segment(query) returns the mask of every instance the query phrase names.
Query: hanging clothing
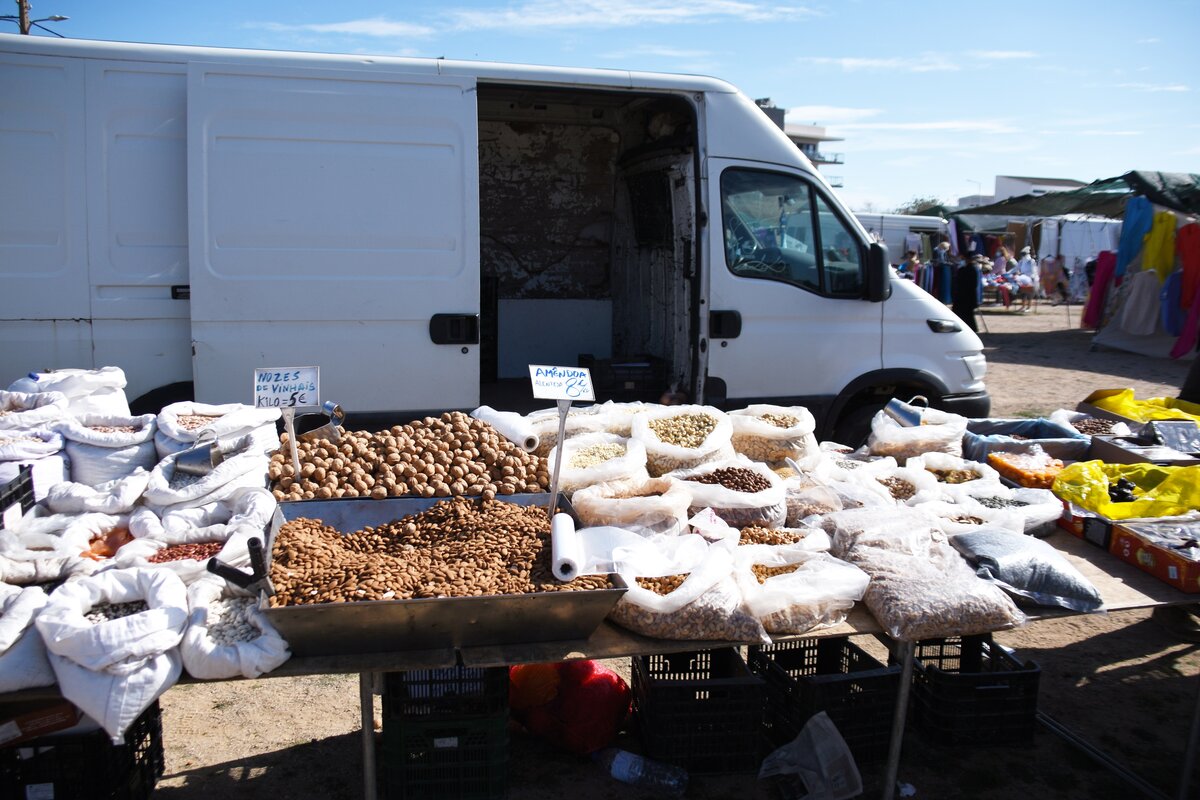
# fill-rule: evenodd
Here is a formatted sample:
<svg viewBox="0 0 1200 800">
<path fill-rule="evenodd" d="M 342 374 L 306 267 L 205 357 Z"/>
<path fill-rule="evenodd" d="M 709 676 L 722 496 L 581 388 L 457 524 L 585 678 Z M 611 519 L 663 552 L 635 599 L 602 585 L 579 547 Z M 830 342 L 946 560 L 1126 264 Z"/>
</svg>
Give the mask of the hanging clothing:
<svg viewBox="0 0 1200 800">
<path fill-rule="evenodd" d="M 1178 337 L 1182 332 L 1186 316 L 1181 302 L 1182 282 L 1182 274 L 1179 270 L 1168 276 L 1160 291 L 1160 304 L 1162 325 L 1167 334 Z"/>
<path fill-rule="evenodd" d="M 959 255 L 957 224 L 956 219 L 950 219 L 948 223 L 948 234 L 950 245 L 950 252 L 955 255 Z"/>
<path fill-rule="evenodd" d="M 1154 214 L 1151 228 L 1144 241 L 1145 253 L 1143 259 L 1144 269 L 1153 271 L 1158 274 L 1160 285 L 1174 269 L 1176 249 L 1176 215 L 1168 210 Z"/>
<path fill-rule="evenodd" d="M 955 269 L 952 288 L 952 311 L 973 331 L 977 331 L 975 312 L 979 304 L 982 290 L 981 283 L 981 274 L 978 268 L 971 262 L 966 262 Z"/>
<path fill-rule="evenodd" d="M 1198 289 L 1200 289 L 1200 223 L 1191 222 L 1178 229 L 1176 236 L 1176 248 L 1182 269 L 1181 298 L 1181 308 L 1189 309 Z"/>
<path fill-rule="evenodd" d="M 910 250 L 922 256 L 923 247 L 921 234 L 911 232 L 905 235 L 904 246 L 906 252 Z M 902 253 L 897 255 L 903 256 Z"/>
<path fill-rule="evenodd" d="M 1089 329 L 1095 329 L 1099 327 L 1102 319 L 1106 296 L 1111 284 L 1115 279 L 1115 270 L 1117 254 L 1111 251 L 1103 251 L 1098 255 L 1094 281 L 1081 320 L 1081 327 Z"/>
<path fill-rule="evenodd" d="M 928 263 L 932 256 L 932 251 L 933 245 L 930 236 L 925 233 L 920 234 L 921 244 L 919 251 L 922 261 Z"/>
<path fill-rule="evenodd" d="M 1173 358 L 1179 358 L 1190 352 L 1196 345 L 1197 337 L 1200 332 L 1200 288 L 1198 288 L 1192 299 L 1188 315 L 1180 335 L 1169 354 Z"/>
<path fill-rule="evenodd" d="M 1058 219 L 1048 218 L 1042 221 L 1041 226 L 1041 233 L 1039 241 L 1035 249 L 1038 254 L 1044 256 L 1056 256 L 1059 252 L 1059 223 Z"/>
<path fill-rule="evenodd" d="M 1149 336 L 1155 332 L 1160 316 L 1161 303 L 1158 275 L 1152 270 L 1146 269 L 1131 276 L 1128 280 L 1130 284 L 1124 304 L 1121 310 L 1120 325 L 1121 329 L 1130 334 L 1140 336 Z"/>
<path fill-rule="evenodd" d="M 1126 200 L 1125 213 L 1122 225 L 1114 274 L 1116 280 L 1122 279 L 1129 263 L 1142 248 L 1144 236 L 1150 231 L 1153 218 L 1153 207 L 1145 197 L 1135 196 Z"/>
</svg>

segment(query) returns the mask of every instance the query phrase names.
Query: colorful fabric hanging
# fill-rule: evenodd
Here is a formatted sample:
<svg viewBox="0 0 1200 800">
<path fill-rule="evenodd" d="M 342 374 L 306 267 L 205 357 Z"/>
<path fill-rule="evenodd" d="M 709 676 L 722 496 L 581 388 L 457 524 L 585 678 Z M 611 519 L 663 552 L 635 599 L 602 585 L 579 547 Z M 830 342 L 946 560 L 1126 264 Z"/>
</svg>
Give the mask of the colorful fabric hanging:
<svg viewBox="0 0 1200 800">
<path fill-rule="evenodd" d="M 1181 301 L 1182 308 L 1189 309 L 1193 299 L 1200 286 L 1200 223 L 1191 222 L 1178 229 L 1176 233 L 1176 248 L 1182 268 Z"/>
<path fill-rule="evenodd" d="M 1151 228 L 1153 216 L 1153 207 L 1145 197 L 1135 196 L 1126 201 L 1125 212 L 1118 247 L 1117 258 L 1114 269 L 1114 278 L 1118 283 L 1123 277 L 1129 263 L 1142 248 L 1144 238 Z"/>
<path fill-rule="evenodd" d="M 1111 251 L 1103 251 L 1098 256 L 1094 281 L 1081 320 L 1081 328 L 1094 329 L 1099 327 L 1102 319 L 1106 297 L 1110 284 L 1115 280 L 1115 270 L 1117 254 Z"/>
<path fill-rule="evenodd" d="M 1167 277 L 1160 291 L 1160 311 L 1163 328 L 1168 335 L 1179 336 L 1182 332 L 1185 321 L 1185 315 L 1181 300 L 1182 284 L 1182 272 L 1176 271 Z"/>
<path fill-rule="evenodd" d="M 1151 228 L 1144 241 L 1143 269 L 1152 270 L 1157 274 L 1160 283 L 1174 271 L 1176 250 L 1176 218 L 1174 213 L 1167 211 L 1154 214 Z"/>
</svg>

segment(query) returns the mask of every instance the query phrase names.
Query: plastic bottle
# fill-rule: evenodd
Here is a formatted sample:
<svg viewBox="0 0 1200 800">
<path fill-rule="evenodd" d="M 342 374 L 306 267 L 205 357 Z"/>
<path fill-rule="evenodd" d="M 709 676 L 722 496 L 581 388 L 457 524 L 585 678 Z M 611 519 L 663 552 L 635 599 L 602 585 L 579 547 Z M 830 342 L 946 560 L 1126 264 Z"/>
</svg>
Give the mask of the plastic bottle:
<svg viewBox="0 0 1200 800">
<path fill-rule="evenodd" d="M 636 754 L 614 747 L 610 747 L 593 752 L 592 758 L 607 769 L 613 778 L 631 785 L 657 790 L 667 797 L 681 797 L 685 791 L 688 781 L 688 772 L 680 767 L 652 760 Z"/>
</svg>

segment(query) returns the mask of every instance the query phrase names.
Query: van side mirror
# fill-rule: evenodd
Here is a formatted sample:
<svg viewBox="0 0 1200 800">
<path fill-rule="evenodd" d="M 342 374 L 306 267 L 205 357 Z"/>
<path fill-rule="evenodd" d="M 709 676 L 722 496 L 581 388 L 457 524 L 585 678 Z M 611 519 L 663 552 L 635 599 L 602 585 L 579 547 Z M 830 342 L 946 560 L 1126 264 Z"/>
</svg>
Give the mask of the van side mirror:
<svg viewBox="0 0 1200 800">
<path fill-rule="evenodd" d="M 885 244 L 873 241 L 868 248 L 864 290 L 865 299 L 871 302 L 881 302 L 886 300 L 890 295 L 891 290 L 889 254 Z"/>
</svg>

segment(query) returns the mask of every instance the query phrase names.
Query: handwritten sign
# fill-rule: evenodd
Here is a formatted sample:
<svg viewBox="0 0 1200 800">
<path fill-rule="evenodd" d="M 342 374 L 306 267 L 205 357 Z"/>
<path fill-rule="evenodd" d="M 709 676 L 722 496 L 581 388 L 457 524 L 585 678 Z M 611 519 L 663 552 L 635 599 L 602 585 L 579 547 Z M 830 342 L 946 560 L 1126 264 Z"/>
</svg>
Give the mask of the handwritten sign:
<svg viewBox="0 0 1200 800">
<path fill-rule="evenodd" d="M 254 374 L 254 407 L 259 408 L 274 408 L 315 409 L 320 406 L 319 395 L 319 366 L 278 368 L 257 368 Z"/>
<path fill-rule="evenodd" d="M 541 399 L 580 401 L 594 401 L 595 397 L 590 372 L 587 368 L 538 365 L 529 365 L 529 369 L 534 397 Z"/>
</svg>

